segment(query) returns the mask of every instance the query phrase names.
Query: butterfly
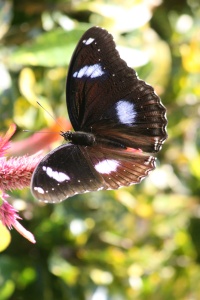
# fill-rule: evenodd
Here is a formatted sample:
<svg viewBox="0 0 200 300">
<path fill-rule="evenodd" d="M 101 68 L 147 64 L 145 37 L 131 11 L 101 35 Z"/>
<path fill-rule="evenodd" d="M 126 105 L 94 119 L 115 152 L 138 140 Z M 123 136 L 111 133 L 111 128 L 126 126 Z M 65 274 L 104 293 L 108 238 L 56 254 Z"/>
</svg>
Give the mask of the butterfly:
<svg viewBox="0 0 200 300">
<path fill-rule="evenodd" d="M 33 174 L 31 184 L 32 194 L 40 200 L 47 202 L 59 202 L 73 195 L 94 191 L 114 189 L 138 183 L 147 176 L 149 172 L 155 168 L 155 158 L 153 154 L 159 151 L 167 137 L 166 129 L 167 121 L 165 108 L 151 86 L 138 78 L 136 73 L 132 68 L 128 67 L 125 61 L 121 59 L 112 36 L 106 30 L 99 27 L 91 27 L 81 38 L 74 52 L 70 63 L 66 86 L 67 106 L 68 112 L 74 131 L 60 132 L 61 136 L 68 142 L 51 151 L 40 161 Z"/>
</svg>

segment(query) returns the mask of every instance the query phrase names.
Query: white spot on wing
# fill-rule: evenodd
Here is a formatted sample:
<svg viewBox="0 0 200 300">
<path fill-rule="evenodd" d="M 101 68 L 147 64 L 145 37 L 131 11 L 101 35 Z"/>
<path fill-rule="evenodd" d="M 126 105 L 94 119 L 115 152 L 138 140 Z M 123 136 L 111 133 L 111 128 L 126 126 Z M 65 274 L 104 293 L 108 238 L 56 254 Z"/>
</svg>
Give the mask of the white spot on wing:
<svg viewBox="0 0 200 300">
<path fill-rule="evenodd" d="M 156 151 L 159 144 L 159 138 L 155 137 L 154 140 L 155 140 L 154 143 L 154 148 Z"/>
<path fill-rule="evenodd" d="M 35 189 L 38 193 L 43 194 L 44 194 L 44 190 L 40 187 L 34 187 L 34 191 Z"/>
<path fill-rule="evenodd" d="M 116 110 L 119 121 L 123 124 L 129 124 L 134 122 L 137 114 L 134 108 L 134 104 L 129 102 L 130 101 L 125 100 L 121 100 L 117 102 L 115 108 L 116 106 Z"/>
<path fill-rule="evenodd" d="M 108 160 L 104 160 L 100 162 L 95 165 L 95 169 L 100 173 L 105 174 L 110 174 L 112 172 L 116 171 L 117 168 L 119 164 L 119 162 L 115 160 L 111 160 L 107 159 Z"/>
<path fill-rule="evenodd" d="M 43 169 L 50 178 L 52 178 L 58 182 L 62 182 L 66 180 L 70 180 L 70 177 L 64 173 L 63 172 L 53 171 L 52 168 L 44 166 L 43 165 Z"/>
<path fill-rule="evenodd" d="M 90 38 L 86 40 L 83 40 L 83 42 L 86 46 L 87 45 L 91 44 L 94 40 L 94 38 Z"/>
<path fill-rule="evenodd" d="M 96 78 L 101 76 L 105 73 L 102 69 L 101 64 L 95 64 L 93 65 L 87 65 L 82 68 L 78 71 L 74 72 L 73 77 L 80 78 L 84 77 L 85 75 L 85 77 Z"/>
<path fill-rule="evenodd" d="M 101 187 L 96 190 L 98 191 L 105 189 L 103 188 L 105 187 Z"/>
</svg>

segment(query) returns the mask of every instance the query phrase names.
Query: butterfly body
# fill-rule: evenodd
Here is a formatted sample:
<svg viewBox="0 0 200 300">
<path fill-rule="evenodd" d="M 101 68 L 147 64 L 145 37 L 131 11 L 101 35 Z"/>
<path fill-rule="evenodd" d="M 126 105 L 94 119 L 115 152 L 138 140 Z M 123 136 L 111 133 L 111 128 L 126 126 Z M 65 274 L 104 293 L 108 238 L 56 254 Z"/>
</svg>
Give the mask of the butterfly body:
<svg viewBox="0 0 200 300">
<path fill-rule="evenodd" d="M 86 146 L 91 146 L 95 144 L 95 136 L 93 134 L 84 132 L 74 132 L 69 131 L 65 132 L 61 132 L 61 136 L 63 136 L 66 141 L 70 141 L 74 144 Z"/>
<path fill-rule="evenodd" d="M 92 146 L 97 145 L 101 147 L 103 146 L 107 146 L 119 148 L 126 148 L 124 145 L 116 141 L 104 138 L 100 136 L 95 136 L 94 134 L 86 132 L 80 132 L 82 131 L 76 132 L 68 131 L 66 132 L 61 132 L 61 136 L 63 136 L 66 141 L 70 141 L 74 144 L 86 146 Z"/>
<path fill-rule="evenodd" d="M 45 156 L 36 168 L 32 178 L 32 191 L 34 196 L 41 200 L 49 202 L 58 202 L 76 194 L 104 189 L 115 189 L 137 183 L 147 176 L 149 172 L 155 168 L 155 157 L 150 154 L 155 153 L 161 149 L 163 143 L 167 137 L 166 130 L 166 110 L 151 86 L 138 78 L 134 70 L 128 67 L 126 63 L 121 59 L 116 49 L 112 36 L 105 30 L 98 27 L 91 27 L 81 38 L 75 50 L 70 64 L 66 88 L 68 113 L 75 132 L 60 132 L 65 140 L 70 142 L 55 149 Z"/>
</svg>

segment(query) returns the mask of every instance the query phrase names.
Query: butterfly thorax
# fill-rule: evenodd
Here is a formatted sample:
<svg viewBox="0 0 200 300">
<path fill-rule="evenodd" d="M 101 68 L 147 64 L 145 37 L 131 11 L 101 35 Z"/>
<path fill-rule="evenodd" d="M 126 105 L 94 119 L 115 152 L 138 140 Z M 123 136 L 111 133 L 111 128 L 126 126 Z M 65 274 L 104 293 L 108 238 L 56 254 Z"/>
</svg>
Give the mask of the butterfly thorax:
<svg viewBox="0 0 200 300">
<path fill-rule="evenodd" d="M 80 131 L 74 132 L 70 131 L 62 132 L 61 130 L 61 136 L 63 136 L 66 141 L 70 141 L 74 144 L 86 146 L 91 146 L 95 144 L 95 138 L 94 134 L 89 133 Z"/>
</svg>

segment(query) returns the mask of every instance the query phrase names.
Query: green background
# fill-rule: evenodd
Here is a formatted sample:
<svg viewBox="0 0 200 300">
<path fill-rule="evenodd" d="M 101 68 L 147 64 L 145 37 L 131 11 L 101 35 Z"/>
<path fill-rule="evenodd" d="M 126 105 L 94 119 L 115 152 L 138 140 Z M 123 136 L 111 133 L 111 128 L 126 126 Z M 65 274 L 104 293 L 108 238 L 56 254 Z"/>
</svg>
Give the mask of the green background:
<svg viewBox="0 0 200 300">
<path fill-rule="evenodd" d="M 116 191 L 104 191 L 75 196 L 60 204 L 51 205 L 40 203 L 32 197 L 29 189 L 10 192 L 9 202 L 18 208 L 23 219 L 22 224 L 35 235 L 37 242 L 34 246 L 12 229 L 11 238 L 6 230 L 1 229 L 1 241 L 7 240 L 7 247 L 0 246 L 0 300 L 36 300 L 74 299 L 99 300 L 149 299 L 156 300 L 193 300 L 200 299 L 200 164 L 199 106 L 200 90 L 200 29 L 199 25 L 200 9 L 198 0 L 158 1 L 104 1 L 26 1 L 4 1 L 0 0 L 0 126 L 1 134 L 5 133 L 11 123 L 15 122 L 19 126 L 12 142 L 22 141 L 22 146 L 16 153 L 13 147 L 12 156 L 22 155 L 30 150 L 27 138 L 32 136 L 32 132 L 24 133 L 23 128 L 35 131 L 45 128 L 49 131 L 54 122 L 35 102 L 39 101 L 55 118 L 63 117 L 69 127 L 65 101 L 65 86 L 67 70 L 72 53 L 83 32 L 93 25 L 98 25 L 107 29 L 114 37 L 117 44 L 139 76 L 153 86 L 167 108 L 168 126 L 168 138 L 158 156 L 157 167 L 141 184 Z M 51 144 L 50 135 L 44 138 L 47 150 L 60 144 L 62 139 Z M 37 145 L 33 144 L 31 150 L 36 151 Z M 43 140 L 42 134 L 38 134 L 38 139 Z"/>
</svg>

